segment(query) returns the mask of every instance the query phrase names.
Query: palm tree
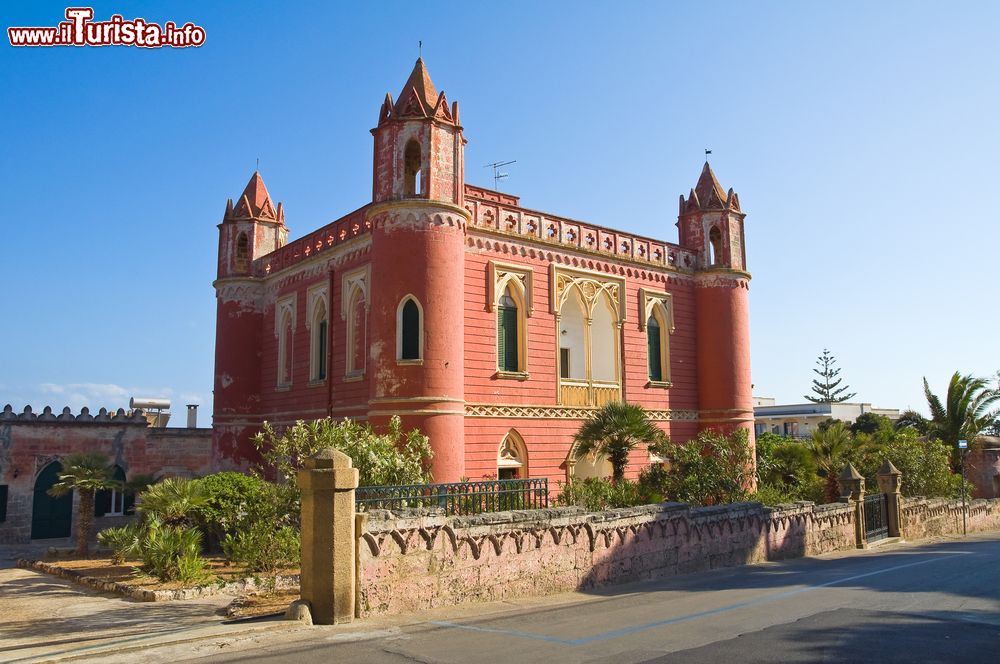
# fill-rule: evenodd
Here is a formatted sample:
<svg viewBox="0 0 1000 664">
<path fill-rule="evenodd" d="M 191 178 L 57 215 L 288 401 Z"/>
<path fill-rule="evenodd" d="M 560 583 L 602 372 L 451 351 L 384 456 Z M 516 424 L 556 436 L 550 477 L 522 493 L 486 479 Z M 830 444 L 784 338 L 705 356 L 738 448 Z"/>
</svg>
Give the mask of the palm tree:
<svg viewBox="0 0 1000 664">
<path fill-rule="evenodd" d="M 608 458 L 613 468 L 613 480 L 616 484 L 623 479 L 630 452 L 641 443 L 655 443 L 665 436 L 663 432 L 650 422 L 644 409 L 639 405 L 622 402 L 612 402 L 605 405 L 584 422 L 574 439 L 577 444 L 576 455 L 580 457 L 591 453 Z"/>
<path fill-rule="evenodd" d="M 836 502 L 839 497 L 838 475 L 842 467 L 845 455 L 851 446 L 852 440 L 849 429 L 840 421 L 836 421 L 823 430 L 814 430 L 811 439 L 806 441 L 806 448 L 821 474 L 824 476 L 824 491 L 827 502 Z"/>
<path fill-rule="evenodd" d="M 207 504 L 208 494 L 201 480 L 192 480 L 180 478 L 167 478 L 158 483 L 148 487 L 141 495 L 137 509 L 145 515 L 155 517 L 168 526 L 190 527 L 194 525 L 198 511 Z"/>
<path fill-rule="evenodd" d="M 89 553 L 89 543 L 92 532 L 95 496 L 97 491 L 117 485 L 113 478 L 113 469 L 106 456 L 96 453 L 78 453 L 67 456 L 63 461 L 63 469 L 59 476 L 59 481 L 50 488 L 48 493 L 54 497 L 58 497 L 76 490 L 79 494 L 77 521 L 77 540 L 76 555 L 86 557 Z"/>
<path fill-rule="evenodd" d="M 929 433 L 931 438 L 939 439 L 954 450 L 959 440 L 973 441 L 1000 416 L 1000 410 L 989 409 L 1000 400 L 1000 390 L 991 389 L 987 380 L 969 375 L 962 375 L 956 371 L 950 379 L 944 404 L 930 389 L 928 382 L 924 377 L 924 391 L 931 414 Z"/>
</svg>

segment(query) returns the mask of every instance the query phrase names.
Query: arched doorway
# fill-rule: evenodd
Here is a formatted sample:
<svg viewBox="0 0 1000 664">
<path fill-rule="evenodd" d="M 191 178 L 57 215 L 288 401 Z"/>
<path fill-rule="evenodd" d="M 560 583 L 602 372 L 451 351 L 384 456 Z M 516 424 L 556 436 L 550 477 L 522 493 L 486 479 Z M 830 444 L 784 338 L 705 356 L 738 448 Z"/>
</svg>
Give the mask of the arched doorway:
<svg viewBox="0 0 1000 664">
<path fill-rule="evenodd" d="M 48 490 L 59 481 L 59 475 L 63 469 L 60 462 L 52 462 L 43 469 L 36 479 L 33 495 L 31 539 L 65 538 L 70 536 L 72 515 L 73 493 L 71 492 L 57 498 L 48 495 Z"/>
</svg>

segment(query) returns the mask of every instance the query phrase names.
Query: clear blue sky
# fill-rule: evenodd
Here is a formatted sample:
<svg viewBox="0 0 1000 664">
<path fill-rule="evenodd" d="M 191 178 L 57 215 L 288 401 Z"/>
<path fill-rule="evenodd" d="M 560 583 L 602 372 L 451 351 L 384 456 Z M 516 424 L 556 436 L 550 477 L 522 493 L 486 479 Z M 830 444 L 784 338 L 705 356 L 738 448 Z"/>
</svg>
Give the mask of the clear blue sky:
<svg viewBox="0 0 1000 664">
<path fill-rule="evenodd" d="M 397 95 L 414 62 L 419 39 L 435 84 L 460 104 L 467 137 L 467 181 L 490 185 L 487 161 L 517 159 L 505 188 L 534 208 L 676 241 L 677 197 L 695 184 L 707 146 L 721 184 L 738 190 L 747 218 L 755 393 L 798 402 L 809 388 L 815 356 L 829 346 L 859 399 L 881 406 L 922 408 L 921 376 L 941 391 L 953 370 L 988 375 L 1000 368 L 1000 307 L 995 306 L 998 230 L 1000 4 L 993 2 L 613 2 L 378 3 L 132 2 L 94 2 L 98 20 L 117 13 L 161 23 L 191 21 L 207 29 L 207 43 L 199 49 L 61 48 L 16 50 L 0 44 L 0 179 L 4 249 L 0 267 L 5 303 L 0 338 L 0 404 L 120 406 L 137 392 L 204 404 L 201 423 L 207 426 L 212 390 L 217 229 L 227 198 L 239 195 L 259 159 L 271 196 L 284 202 L 293 239 L 367 202 L 371 185 L 371 135 L 385 92 Z M 6 2 L 2 25 L 56 25 L 66 5 L 48 2 Z"/>
</svg>

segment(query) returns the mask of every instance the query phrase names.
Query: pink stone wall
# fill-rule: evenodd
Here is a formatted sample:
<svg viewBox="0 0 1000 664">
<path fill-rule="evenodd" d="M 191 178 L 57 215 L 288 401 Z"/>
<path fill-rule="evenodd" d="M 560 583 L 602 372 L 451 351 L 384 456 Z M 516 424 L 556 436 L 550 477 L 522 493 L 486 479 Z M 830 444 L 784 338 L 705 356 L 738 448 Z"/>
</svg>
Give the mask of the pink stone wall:
<svg viewBox="0 0 1000 664">
<path fill-rule="evenodd" d="M 100 453 L 124 470 L 127 479 L 140 475 L 196 477 L 212 472 L 211 429 L 149 428 L 144 421 L 113 417 L 105 421 L 0 421 L 0 485 L 8 485 L 7 519 L 0 523 L 0 543 L 22 543 L 30 540 L 34 483 L 37 476 L 49 463 L 74 453 Z M 97 529 L 119 524 L 120 520 L 112 516 L 95 519 Z"/>
<path fill-rule="evenodd" d="M 748 503 L 698 509 L 678 504 L 653 505 L 590 514 L 576 507 L 463 517 L 421 516 L 393 518 L 383 511 L 370 514 L 359 540 L 359 603 L 361 616 L 394 614 L 473 601 L 490 601 L 597 587 L 603 585 L 855 548 L 853 510 L 849 506 L 802 503 L 777 509 Z"/>
<path fill-rule="evenodd" d="M 903 498 L 902 527 L 904 537 L 909 540 L 921 539 L 934 536 L 962 533 L 962 501 L 941 498 L 931 499 L 918 498 L 912 499 Z M 968 532 L 978 532 L 1000 530 L 1000 499 L 982 500 L 972 500 L 967 506 L 966 525 Z"/>
</svg>

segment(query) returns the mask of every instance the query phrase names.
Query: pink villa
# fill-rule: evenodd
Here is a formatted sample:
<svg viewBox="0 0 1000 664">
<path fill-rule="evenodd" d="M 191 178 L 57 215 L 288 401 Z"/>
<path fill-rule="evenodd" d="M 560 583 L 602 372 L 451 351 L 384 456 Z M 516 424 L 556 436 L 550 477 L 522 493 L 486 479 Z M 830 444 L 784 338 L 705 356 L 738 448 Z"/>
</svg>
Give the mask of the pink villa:
<svg viewBox="0 0 1000 664">
<path fill-rule="evenodd" d="M 239 198 L 228 202 L 220 228 L 212 466 L 239 468 L 254 456 L 250 438 L 265 420 L 277 425 L 325 417 L 360 419 L 381 427 L 394 415 L 428 435 L 434 450 L 433 471 L 437 482 L 488 477 L 546 477 L 553 480 L 609 474 L 608 462 L 600 458 L 576 458 L 572 436 L 593 410 L 615 399 L 639 403 L 674 440 L 686 440 L 705 428 L 753 430 L 748 323 L 748 292 L 742 207 L 734 190 L 723 190 L 707 162 L 694 189 L 680 199 L 677 243 L 643 237 L 523 207 L 518 197 L 464 183 L 464 139 L 458 106 L 436 90 L 421 59 L 417 61 L 397 100 L 386 94 L 374 130 L 372 202 L 290 243 L 282 204 L 275 205 L 258 172 Z M 635 450 L 628 470 L 633 475 L 651 461 L 647 450 Z"/>
</svg>

